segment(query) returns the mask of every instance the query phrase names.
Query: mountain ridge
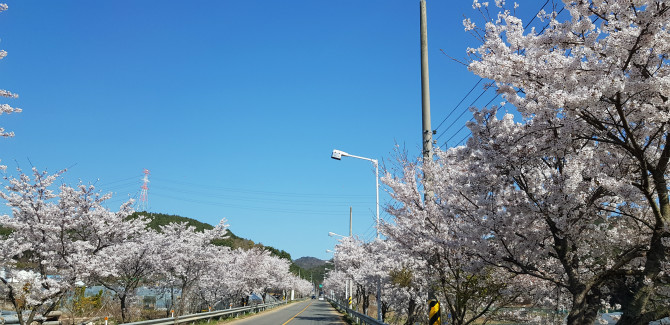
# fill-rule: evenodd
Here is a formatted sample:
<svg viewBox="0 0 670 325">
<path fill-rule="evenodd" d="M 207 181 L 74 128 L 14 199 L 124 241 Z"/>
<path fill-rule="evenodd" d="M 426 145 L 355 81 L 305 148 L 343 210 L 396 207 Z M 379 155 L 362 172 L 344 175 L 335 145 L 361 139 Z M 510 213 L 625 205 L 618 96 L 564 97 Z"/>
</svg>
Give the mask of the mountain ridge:
<svg viewBox="0 0 670 325">
<path fill-rule="evenodd" d="M 326 264 L 326 261 L 315 257 L 308 256 L 304 256 L 297 259 L 293 261 L 293 262 L 302 268 L 307 270 L 315 268 Z"/>
</svg>

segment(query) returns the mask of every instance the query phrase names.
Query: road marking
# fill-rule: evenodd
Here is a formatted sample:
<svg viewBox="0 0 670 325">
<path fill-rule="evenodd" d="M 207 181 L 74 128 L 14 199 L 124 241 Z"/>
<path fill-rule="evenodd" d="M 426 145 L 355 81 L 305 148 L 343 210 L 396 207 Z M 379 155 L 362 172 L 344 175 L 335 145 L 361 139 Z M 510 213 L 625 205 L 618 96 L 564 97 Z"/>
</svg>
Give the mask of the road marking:
<svg viewBox="0 0 670 325">
<path fill-rule="evenodd" d="M 281 325 L 285 325 L 292 321 L 292 320 L 307 309 L 313 302 L 310 302 L 306 307 L 299 312 L 284 323 Z"/>
</svg>

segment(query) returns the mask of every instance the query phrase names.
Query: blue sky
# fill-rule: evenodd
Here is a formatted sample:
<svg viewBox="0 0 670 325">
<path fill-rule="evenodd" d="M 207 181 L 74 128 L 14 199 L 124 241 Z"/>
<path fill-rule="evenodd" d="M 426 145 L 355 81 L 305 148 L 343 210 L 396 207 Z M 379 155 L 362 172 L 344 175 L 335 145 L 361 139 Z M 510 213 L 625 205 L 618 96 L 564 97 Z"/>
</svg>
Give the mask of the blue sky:
<svg viewBox="0 0 670 325">
<path fill-rule="evenodd" d="M 357 1 L 258 1 L 47 1 L 23 0 L 8 2 L 9 10 L 0 14 L 0 47 L 9 53 L 0 63 L 0 87 L 18 93 L 21 98 L 5 101 L 25 111 L 0 117 L 0 126 L 16 133 L 15 138 L 0 140 L 0 157 L 11 173 L 17 167 L 56 171 L 68 167 L 63 183 L 94 183 L 101 191 L 115 193 L 108 206 L 114 210 L 127 198 L 139 198 L 143 168 L 150 169 L 149 211 L 180 215 L 213 224 L 225 217 L 236 234 L 289 252 L 295 258 L 310 256 L 327 259 L 336 240 L 327 236 L 327 232 L 348 233 L 349 206 L 353 207 L 354 233 L 367 241 L 375 237 L 375 181 L 372 163 L 355 159 L 334 160 L 329 157 L 333 149 L 392 163 L 395 143 L 405 147 L 413 157 L 421 154 L 421 110 L 419 45 L 419 1 L 381 0 Z M 428 1 L 428 22 L 432 124 L 435 129 L 479 79 L 443 53 L 464 60 L 466 48 L 478 44 L 462 27 L 463 16 L 477 16 L 469 1 Z M 456 144 L 468 134 L 461 128 L 472 115 L 468 112 L 456 118 L 481 92 L 481 83 L 438 130 L 439 145 Z M 526 20 L 535 14 L 545 1 L 521 1 L 520 16 Z M 381 218 L 390 219 L 383 209 L 389 198 L 381 187 Z M 474 103 L 483 107 L 494 95 L 490 90 Z"/>
</svg>

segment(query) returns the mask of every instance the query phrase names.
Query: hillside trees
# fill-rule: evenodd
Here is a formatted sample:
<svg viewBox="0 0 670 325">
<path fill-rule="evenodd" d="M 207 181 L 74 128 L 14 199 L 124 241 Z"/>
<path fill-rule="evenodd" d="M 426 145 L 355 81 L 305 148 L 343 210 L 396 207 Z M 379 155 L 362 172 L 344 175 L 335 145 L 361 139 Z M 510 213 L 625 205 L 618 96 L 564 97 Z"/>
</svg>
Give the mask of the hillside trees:
<svg viewBox="0 0 670 325">
<path fill-rule="evenodd" d="M 664 289 L 667 285 L 670 202 L 667 179 L 670 150 L 668 134 L 670 81 L 668 58 L 670 54 L 670 35 L 668 29 L 670 6 L 665 0 L 641 0 L 637 1 L 564 1 L 570 19 L 562 22 L 553 14 L 545 15 L 550 25 L 542 34 L 532 31 L 526 35 L 520 20 L 507 11 L 501 12 L 496 21 L 486 23 L 482 45 L 470 51 L 473 59 L 469 69 L 480 76 L 494 80 L 504 98 L 516 107 L 525 119 L 535 121 L 534 128 L 560 130 L 562 137 L 592 147 L 592 155 L 604 166 L 621 165 L 621 173 L 616 181 L 604 176 L 607 188 L 624 199 L 633 198 L 627 208 L 632 208 L 638 197 L 644 198 L 645 216 L 640 219 L 637 214 L 628 215 L 628 211 L 616 212 L 627 219 L 634 219 L 645 244 L 640 268 L 626 274 L 631 282 L 630 294 L 633 298 L 624 303 L 624 315 L 619 324 L 640 324 L 669 315 L 667 303 L 663 303 Z M 601 182 L 601 175 L 594 175 L 593 182 Z"/>
</svg>

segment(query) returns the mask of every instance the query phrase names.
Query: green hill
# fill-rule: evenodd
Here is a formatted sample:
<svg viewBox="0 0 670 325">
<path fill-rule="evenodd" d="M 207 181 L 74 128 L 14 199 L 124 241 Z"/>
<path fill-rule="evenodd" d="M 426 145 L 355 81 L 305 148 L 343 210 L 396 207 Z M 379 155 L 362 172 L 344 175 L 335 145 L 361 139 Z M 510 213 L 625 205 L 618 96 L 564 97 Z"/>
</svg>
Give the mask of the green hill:
<svg viewBox="0 0 670 325">
<path fill-rule="evenodd" d="M 195 227 L 196 231 L 201 231 L 206 230 L 213 229 L 213 226 L 206 224 L 194 219 L 173 215 L 159 213 L 141 212 L 135 212 L 127 218 L 131 219 L 135 219 L 139 216 L 143 216 L 148 217 L 149 221 L 148 228 L 156 230 L 159 230 L 159 227 L 172 223 L 176 223 L 185 222 L 190 226 Z"/>
<path fill-rule="evenodd" d="M 302 278 L 310 280 L 310 272 L 303 269 L 294 263 L 289 253 L 283 250 L 277 249 L 271 246 L 266 246 L 260 243 L 256 243 L 251 240 L 237 236 L 228 228 L 227 238 L 214 240 L 212 244 L 223 246 L 231 247 L 231 249 L 250 249 L 254 247 L 264 248 L 274 255 L 291 261 L 290 271 L 297 275 L 299 274 Z M 190 226 L 195 227 L 196 231 L 202 231 L 208 229 L 213 229 L 212 225 L 193 219 L 181 216 L 158 213 L 142 212 L 135 212 L 128 218 L 136 218 L 141 215 L 149 218 L 148 228 L 159 230 L 160 226 L 166 225 L 170 223 L 179 222 L 185 222 Z"/>
</svg>

